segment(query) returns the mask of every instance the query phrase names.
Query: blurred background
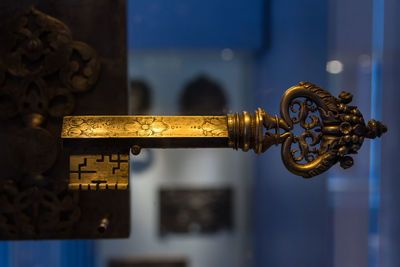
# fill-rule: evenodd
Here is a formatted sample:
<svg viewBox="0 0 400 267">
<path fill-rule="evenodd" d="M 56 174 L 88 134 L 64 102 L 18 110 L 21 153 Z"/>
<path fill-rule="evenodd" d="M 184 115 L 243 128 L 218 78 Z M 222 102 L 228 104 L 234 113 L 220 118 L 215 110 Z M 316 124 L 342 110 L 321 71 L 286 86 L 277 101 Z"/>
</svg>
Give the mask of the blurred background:
<svg viewBox="0 0 400 267">
<path fill-rule="evenodd" d="M 213 149 L 201 150 L 145 150 L 131 161 L 131 233 L 129 239 L 101 240 L 0 242 L 0 266 L 11 267 L 27 266 L 142 267 L 146 266 L 229 267 L 249 266 L 260 267 L 317 267 L 400 266 L 400 196 L 397 191 L 400 187 L 397 159 L 399 126 L 399 85 L 400 33 L 399 20 L 400 4 L 397 0 L 192 0 L 127 0 L 128 78 L 128 105 L 131 114 L 222 114 L 244 110 L 254 111 L 258 106 L 273 114 L 278 112 L 280 99 L 285 90 L 301 81 L 309 81 L 328 89 L 334 96 L 344 90 L 355 94 L 353 102 L 367 118 L 382 119 L 390 130 L 381 141 L 365 142 L 351 169 L 344 171 L 337 167 L 332 168 L 328 173 L 309 180 L 302 179 L 289 173 L 281 162 L 279 148 L 274 147 L 262 155 Z"/>
</svg>

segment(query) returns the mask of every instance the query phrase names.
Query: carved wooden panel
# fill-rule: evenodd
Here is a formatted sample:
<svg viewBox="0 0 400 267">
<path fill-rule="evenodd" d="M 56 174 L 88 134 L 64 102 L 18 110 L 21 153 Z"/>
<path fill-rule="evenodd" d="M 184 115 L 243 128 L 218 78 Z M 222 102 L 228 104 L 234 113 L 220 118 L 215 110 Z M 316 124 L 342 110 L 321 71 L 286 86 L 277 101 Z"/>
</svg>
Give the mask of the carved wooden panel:
<svg viewBox="0 0 400 267">
<path fill-rule="evenodd" d="M 160 234 L 163 235 L 171 233 L 178 233 L 180 234 L 194 232 L 207 233 L 211 233 L 223 230 L 231 230 L 233 227 L 233 194 L 230 188 L 222 189 L 161 189 L 159 194 L 160 208 Z"/>
<path fill-rule="evenodd" d="M 0 129 L 0 146 L 3 152 L 0 157 L 0 239 L 98 238 L 109 237 L 123 237 L 129 235 L 129 191 L 106 192 L 102 195 L 91 192 L 68 191 L 68 153 L 64 151 L 60 140 L 62 116 L 78 114 L 126 114 L 126 70 L 125 1 L 119 0 L 48 1 L 43 0 L 31 1 L 17 1 L 5 0 L 0 2 Z M 118 165 L 127 173 L 127 156 Z M 108 220 L 107 229 L 100 230 L 99 226 L 104 219 Z M 101 31 L 93 30 L 97 26 Z"/>
</svg>

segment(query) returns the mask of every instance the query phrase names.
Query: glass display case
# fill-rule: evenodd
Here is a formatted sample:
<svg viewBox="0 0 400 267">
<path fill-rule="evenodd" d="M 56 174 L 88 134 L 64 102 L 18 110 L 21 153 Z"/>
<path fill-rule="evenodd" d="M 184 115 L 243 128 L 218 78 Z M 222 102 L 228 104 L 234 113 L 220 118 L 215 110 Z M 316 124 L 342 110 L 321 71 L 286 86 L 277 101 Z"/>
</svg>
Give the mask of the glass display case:
<svg viewBox="0 0 400 267">
<path fill-rule="evenodd" d="M 250 153 L 234 153 L 228 149 L 144 149 L 130 160 L 130 237 L 125 239 L 108 239 L 57 241 L 22 241 L 0 242 L 0 266 L 57 266 L 142 267 L 146 266 L 229 267 L 353 266 L 388 267 L 400 266 L 400 231 L 399 196 L 396 191 L 400 186 L 396 153 L 399 147 L 397 135 L 399 124 L 396 113 L 400 93 L 396 86 L 399 79 L 397 62 L 400 46 L 398 30 L 400 3 L 395 0 L 322 0 L 299 1 L 258 0 L 250 1 L 230 0 L 196 1 L 128 0 L 126 4 L 127 28 L 127 106 L 130 114 L 151 115 L 220 115 L 245 110 L 253 112 L 259 107 L 276 114 L 284 91 L 303 80 L 315 83 L 337 96 L 344 90 L 355 95 L 352 104 L 358 107 L 366 119 L 373 118 L 381 120 L 388 126 L 388 133 L 380 140 L 365 141 L 354 161 L 352 168 L 344 170 L 337 166 L 314 178 L 304 179 L 288 172 L 279 156 L 280 148 L 274 147 L 261 155 Z"/>
</svg>

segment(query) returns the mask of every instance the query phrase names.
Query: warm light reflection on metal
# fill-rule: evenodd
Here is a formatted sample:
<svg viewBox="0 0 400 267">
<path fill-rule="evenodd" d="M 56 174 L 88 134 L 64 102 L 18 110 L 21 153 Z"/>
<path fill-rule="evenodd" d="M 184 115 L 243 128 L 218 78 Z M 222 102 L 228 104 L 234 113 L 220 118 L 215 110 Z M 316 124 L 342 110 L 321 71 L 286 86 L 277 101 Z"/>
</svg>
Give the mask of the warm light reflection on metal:
<svg viewBox="0 0 400 267">
<path fill-rule="evenodd" d="M 360 111 L 354 106 L 347 105 L 352 101 L 352 94 L 343 91 L 337 98 L 322 88 L 307 82 L 302 82 L 288 89 L 282 98 L 280 106 L 280 117 L 271 115 L 260 108 L 253 114 L 247 112 L 230 114 L 226 116 L 70 116 L 64 118 L 62 133 L 62 138 L 78 148 L 85 144 L 94 147 L 102 145 L 108 140 L 112 140 L 111 145 L 125 146 L 126 152 L 115 154 L 115 151 L 106 155 L 72 155 L 70 161 L 76 162 L 70 167 L 79 168 L 70 177 L 74 182 L 73 188 L 125 188 L 127 184 L 119 184 L 118 179 L 127 180 L 125 171 L 120 168 L 120 163 L 109 169 L 106 164 L 116 164 L 121 158 L 129 155 L 129 148 L 137 147 L 133 151 L 140 151 L 140 148 L 184 148 L 229 147 L 245 151 L 253 150 L 258 154 L 264 152 L 273 145 L 282 145 L 281 158 L 288 170 L 297 175 L 308 178 L 321 174 L 337 163 L 344 169 L 353 166 L 353 159 L 348 154 L 356 154 L 366 138 L 380 137 L 387 129 L 380 121 L 371 120 L 366 124 Z M 117 169 L 119 173 L 117 178 L 111 177 Z M 101 171 L 97 175 L 95 169 L 98 164 Z M 89 177 L 83 186 L 82 177 Z M 99 183 L 95 176 L 103 177 Z M 298 134 L 295 127 L 303 131 Z M 113 160 L 118 155 L 118 161 Z M 90 143 L 97 140 L 96 144 Z"/>
<path fill-rule="evenodd" d="M 228 137 L 226 116 L 65 116 L 63 123 L 62 138 L 66 139 L 73 138 L 142 138 L 161 137 L 170 138 L 184 137 L 188 138 L 203 137 Z"/>
</svg>

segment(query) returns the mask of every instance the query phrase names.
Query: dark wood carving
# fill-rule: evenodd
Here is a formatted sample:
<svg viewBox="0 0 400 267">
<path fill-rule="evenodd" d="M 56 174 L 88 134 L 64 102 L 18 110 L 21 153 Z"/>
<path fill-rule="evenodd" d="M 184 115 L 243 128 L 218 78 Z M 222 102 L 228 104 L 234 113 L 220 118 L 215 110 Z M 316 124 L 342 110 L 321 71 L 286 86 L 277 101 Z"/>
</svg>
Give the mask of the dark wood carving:
<svg viewBox="0 0 400 267">
<path fill-rule="evenodd" d="M 64 23 L 41 12 L 32 7 L 6 24 L 8 29 L 4 31 L 1 59 L 2 65 L 2 72 L 0 81 L 2 102 L 1 109 L 3 118 L 11 118 L 19 115 L 24 117 L 26 126 L 33 126 L 32 116 L 25 118 L 33 114 L 44 116 L 60 117 L 71 113 L 75 109 L 74 93 L 83 92 L 92 88 L 98 78 L 100 70 L 100 61 L 95 51 L 88 45 L 82 42 L 74 41 L 70 30 Z"/>
<path fill-rule="evenodd" d="M 231 230 L 233 227 L 233 208 L 232 204 L 233 198 L 232 190 L 228 188 L 224 189 L 164 189 L 160 190 L 160 234 L 163 235 L 171 233 L 188 233 L 192 232 L 207 233 L 211 233 L 223 230 Z"/>
<path fill-rule="evenodd" d="M 69 1 L 34 1 L 35 6 L 31 6 L 32 1 L 6 1 L 0 3 L 0 146 L 4 152 L 0 156 L 0 239 L 96 238 L 111 237 L 121 237 L 129 235 L 129 192 L 109 192 L 102 195 L 68 190 L 68 165 L 66 152 L 62 150 L 60 136 L 62 116 L 70 114 L 126 114 L 125 13 L 125 2 L 108 0 L 73 3 Z M 115 11 L 115 20 L 106 28 L 116 33 L 114 38 L 109 38 L 109 33 L 102 35 L 100 31 L 93 35 L 92 27 L 109 13 L 110 8 Z M 107 229 L 99 230 L 99 224 L 108 219 Z M 118 51 L 113 52 L 103 45 L 107 42 Z M 110 199 L 120 207 L 113 210 Z M 111 94 L 119 97 L 110 98 Z"/>
</svg>

